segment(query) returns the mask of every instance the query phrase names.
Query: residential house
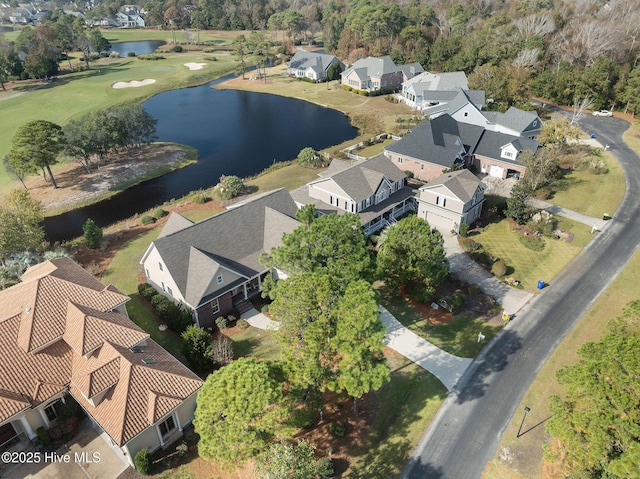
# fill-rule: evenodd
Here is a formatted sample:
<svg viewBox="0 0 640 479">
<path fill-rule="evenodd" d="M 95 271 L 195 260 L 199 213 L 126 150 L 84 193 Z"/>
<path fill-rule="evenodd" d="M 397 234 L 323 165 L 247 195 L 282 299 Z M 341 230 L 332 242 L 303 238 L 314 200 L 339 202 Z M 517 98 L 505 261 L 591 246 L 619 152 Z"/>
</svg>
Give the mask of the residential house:
<svg viewBox="0 0 640 479">
<path fill-rule="evenodd" d="M 385 148 L 384 154 L 397 167 L 412 174 L 415 178 L 425 181 L 429 181 L 441 175 L 443 171 L 468 166 L 470 159 L 469 152 L 472 152 L 483 133 L 483 129 L 474 125 L 456 122 L 450 115 L 442 115 L 432 120 L 422 122 L 414 127 L 405 137 Z"/>
<path fill-rule="evenodd" d="M 261 291 L 262 281 L 271 271 L 260 263 L 260 255 L 279 245 L 283 234 L 292 232 L 300 223 L 295 219 L 297 207 L 288 191 L 280 189 L 254 198 L 208 219 L 195 223 L 175 213 L 171 215 L 157 239 L 151 243 L 140 262 L 144 267 L 147 280 L 158 291 L 177 303 L 182 303 L 193 310 L 195 323 L 202 327 L 212 327 L 217 317 L 227 315 L 235 311 L 251 296 Z"/>
<path fill-rule="evenodd" d="M 536 140 L 489 130 L 477 125 L 460 121 L 447 113 L 416 125 L 404 138 L 386 147 L 384 153 L 396 166 L 412 173 L 418 180 L 431 181 L 441 175 L 444 171 L 473 166 L 480 172 L 496 177 L 503 178 L 511 177 L 520 178 L 527 170 L 520 153 L 525 150 L 536 152 L 540 146 Z"/>
<path fill-rule="evenodd" d="M 314 204 L 318 213 L 325 214 L 350 212 L 359 214 L 365 235 L 369 236 L 391 223 L 408 211 L 415 211 L 414 191 L 406 186 L 406 176 L 403 171 L 390 162 L 383 154 L 369 159 L 354 163 L 338 160 L 333 160 L 328 171 L 319 179 L 311 182 L 291 194 L 298 205 Z"/>
<path fill-rule="evenodd" d="M 511 106 L 505 113 L 497 112 L 490 112 L 486 111 L 482 112 L 487 121 L 485 128 L 490 130 L 507 134 L 507 135 L 520 136 L 531 139 L 535 139 L 539 135 L 542 122 L 535 111 L 525 111 Z"/>
<path fill-rule="evenodd" d="M 124 28 L 130 28 L 143 27 L 145 26 L 144 13 L 136 7 L 132 5 L 124 6 L 122 11 L 116 13 L 116 23 L 119 27 Z"/>
<path fill-rule="evenodd" d="M 453 72 L 439 73 L 423 72 L 403 82 L 401 94 L 404 102 L 412 108 L 418 110 L 423 110 L 437 106 L 441 107 L 454 99 L 460 90 L 464 91 L 468 90 L 468 82 L 464 72 Z M 484 92 L 474 91 L 470 94 L 479 108 L 484 108 Z"/>
<path fill-rule="evenodd" d="M 299 78 L 307 78 L 319 82 L 328 80 L 328 71 L 331 66 L 337 62 L 340 66 L 340 72 L 344 71 L 345 65 L 334 55 L 328 54 L 321 50 L 309 52 L 311 51 L 298 50 L 288 64 L 288 74 Z"/>
<path fill-rule="evenodd" d="M 0 449 L 15 451 L 37 437 L 36 429 L 54 427 L 59 414 L 59 404 L 68 392 L 77 401 L 94 423 L 104 431 L 132 465 L 136 453 L 145 448 L 151 451 L 166 447 L 181 437 L 183 428 L 192 421 L 196 403 L 196 396 L 203 383 L 201 379 L 153 341 L 147 334 L 129 319 L 124 305 L 130 298 L 112 286 L 105 286 L 69 258 L 57 258 L 29 268 L 22 276 L 22 282 L 0 292 L 0 393 Z"/>
<path fill-rule="evenodd" d="M 389 56 L 381 57 L 369 57 L 357 61 L 349 68 L 341 74 L 341 83 L 354 89 L 369 92 L 380 92 L 382 93 L 394 91 L 400 87 L 403 81 L 422 72 L 422 67 L 418 64 L 413 64 L 402 66 L 397 66 Z"/>
<path fill-rule="evenodd" d="M 478 178 L 467 169 L 464 169 L 445 173 L 421 187 L 417 198 L 418 204 L 418 216 L 426 220 L 433 227 L 437 228 L 444 233 L 451 231 L 459 232 L 461 224 L 471 224 L 480 216 L 484 199 L 484 191 Z"/>
<path fill-rule="evenodd" d="M 478 172 L 486 174 L 490 176 L 504 179 L 512 177 L 518 179 L 524 175 L 526 170 L 526 166 L 522 160 L 521 153 L 528 150 L 535 153 L 540 146 L 537 140 L 511 135 L 493 131 L 485 131 L 473 151 L 472 158 L 468 165 L 473 165 Z"/>
</svg>

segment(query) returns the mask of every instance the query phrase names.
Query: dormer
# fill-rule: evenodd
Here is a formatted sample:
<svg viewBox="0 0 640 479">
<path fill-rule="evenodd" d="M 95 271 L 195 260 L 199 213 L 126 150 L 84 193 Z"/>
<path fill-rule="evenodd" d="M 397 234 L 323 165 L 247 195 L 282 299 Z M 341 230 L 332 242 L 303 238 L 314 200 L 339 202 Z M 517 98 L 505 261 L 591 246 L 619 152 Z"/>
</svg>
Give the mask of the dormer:
<svg viewBox="0 0 640 479">
<path fill-rule="evenodd" d="M 516 161 L 517 157 L 518 157 L 519 151 L 512 143 L 508 143 L 510 144 L 504 145 L 500 148 L 501 152 L 500 157 L 512 161 Z"/>
</svg>

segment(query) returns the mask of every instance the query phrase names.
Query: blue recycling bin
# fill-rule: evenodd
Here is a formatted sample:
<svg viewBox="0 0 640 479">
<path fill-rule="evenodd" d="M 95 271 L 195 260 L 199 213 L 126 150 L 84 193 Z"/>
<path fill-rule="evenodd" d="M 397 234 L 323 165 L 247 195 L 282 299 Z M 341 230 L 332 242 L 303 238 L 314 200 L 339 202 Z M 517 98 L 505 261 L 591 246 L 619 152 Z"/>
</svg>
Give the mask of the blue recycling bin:
<svg viewBox="0 0 640 479">
<path fill-rule="evenodd" d="M 537 288 L 540 290 L 542 290 L 544 288 L 545 282 L 542 280 L 538 280 L 537 284 Z"/>
<path fill-rule="evenodd" d="M 590 136 L 591 140 L 592 139 L 596 138 L 596 136 L 593 132 Z"/>
</svg>

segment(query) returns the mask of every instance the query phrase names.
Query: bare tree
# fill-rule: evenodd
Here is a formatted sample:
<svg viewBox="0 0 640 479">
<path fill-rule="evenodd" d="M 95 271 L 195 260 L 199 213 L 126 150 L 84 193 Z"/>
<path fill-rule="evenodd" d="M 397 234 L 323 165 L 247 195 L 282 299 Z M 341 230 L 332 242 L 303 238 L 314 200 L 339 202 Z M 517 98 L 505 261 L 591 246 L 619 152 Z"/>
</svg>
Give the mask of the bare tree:
<svg viewBox="0 0 640 479">
<path fill-rule="evenodd" d="M 572 115 L 570 123 L 571 125 L 575 124 L 586 115 L 585 110 L 589 109 L 594 100 L 590 97 L 586 97 L 581 99 L 577 97 L 574 101 Z"/>
<path fill-rule="evenodd" d="M 213 362 L 219 365 L 223 366 L 230 363 L 233 359 L 234 355 L 231 341 L 226 335 L 219 334 L 212 340 L 211 349 L 211 355 Z"/>
<path fill-rule="evenodd" d="M 513 61 L 513 66 L 517 68 L 531 69 L 535 67 L 541 54 L 541 49 L 537 48 L 521 50 Z"/>
<path fill-rule="evenodd" d="M 543 13 L 545 14 L 536 14 L 518 19 L 514 22 L 520 36 L 525 40 L 527 40 L 534 36 L 539 36 L 541 37 L 554 32 L 556 28 L 555 23 L 549 14 Z"/>
</svg>

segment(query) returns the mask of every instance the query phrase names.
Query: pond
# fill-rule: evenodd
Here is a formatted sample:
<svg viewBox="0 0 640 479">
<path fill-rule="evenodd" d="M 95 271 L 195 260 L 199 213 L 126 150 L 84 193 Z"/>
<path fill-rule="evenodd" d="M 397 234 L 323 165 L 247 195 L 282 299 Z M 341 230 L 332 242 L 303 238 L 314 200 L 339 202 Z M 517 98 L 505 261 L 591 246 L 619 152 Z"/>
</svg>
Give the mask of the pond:
<svg viewBox="0 0 640 479">
<path fill-rule="evenodd" d="M 122 57 L 127 56 L 129 52 L 133 52 L 136 56 L 155 52 L 155 50 L 166 42 L 158 40 L 148 40 L 146 41 L 136 41 L 113 43 L 111 45 L 111 52 L 117 52 Z"/>
<path fill-rule="evenodd" d="M 144 108 L 157 119 L 157 139 L 189 145 L 198 149 L 198 163 L 136 186 L 102 202 L 45 220 L 45 230 L 50 241 L 65 240 L 82 235 L 82 225 L 89 217 L 102 227 L 145 211 L 172 199 L 182 197 L 191 191 L 214 186 L 222 174 L 247 177 L 258 173 L 275 162 L 295 159 L 302 148 L 309 147 L 320 150 L 356 137 L 357 133 L 345 115 L 337 111 L 321 107 L 305 101 L 273 95 L 233 90 L 216 90 L 212 88 L 216 81 L 202 86 L 165 92 L 154 97 L 143 103 Z"/>
</svg>

